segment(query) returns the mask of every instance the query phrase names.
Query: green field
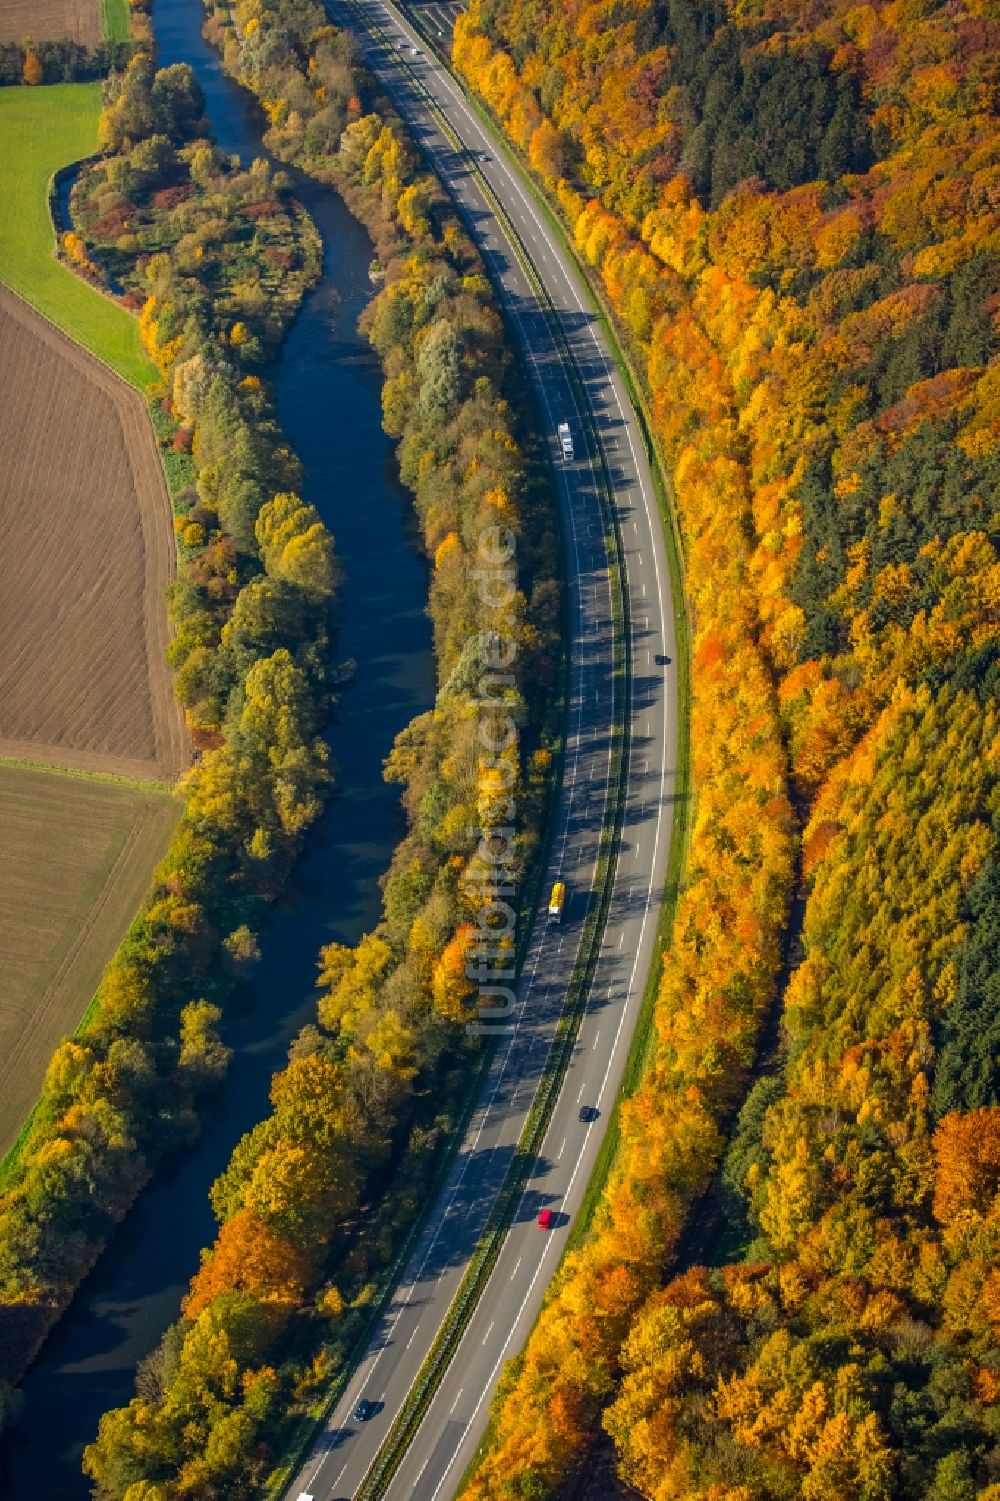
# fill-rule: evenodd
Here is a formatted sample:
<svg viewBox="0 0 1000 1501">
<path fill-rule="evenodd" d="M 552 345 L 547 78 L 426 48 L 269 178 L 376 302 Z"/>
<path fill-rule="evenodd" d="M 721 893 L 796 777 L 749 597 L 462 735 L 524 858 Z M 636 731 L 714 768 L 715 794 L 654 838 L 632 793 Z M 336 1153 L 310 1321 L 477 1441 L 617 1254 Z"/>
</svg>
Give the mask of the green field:
<svg viewBox="0 0 1000 1501">
<path fill-rule="evenodd" d="M 0 137 L 5 145 L 0 157 L 0 199 L 5 207 L 0 219 L 0 279 L 132 384 L 143 388 L 155 380 L 156 371 L 142 352 L 136 318 L 58 264 L 53 255 L 53 231 L 47 204 L 48 182 L 54 170 L 95 151 L 101 87 L 97 82 L 0 88 Z"/>
<path fill-rule="evenodd" d="M 128 0 L 101 0 L 101 18 L 103 35 L 108 39 L 114 41 L 127 41 L 130 34 L 130 18 Z"/>
<path fill-rule="evenodd" d="M 164 854 L 181 809 L 173 795 L 155 788 L 0 762 L 0 825 L 4 830 L 4 859 L 0 875 L 0 970 L 4 977 L 0 1006 L 0 1156 L 11 1146 L 39 1093 L 47 1064 L 60 1039 L 76 1030 L 95 991 L 103 969 L 142 904 L 154 865 Z"/>
</svg>

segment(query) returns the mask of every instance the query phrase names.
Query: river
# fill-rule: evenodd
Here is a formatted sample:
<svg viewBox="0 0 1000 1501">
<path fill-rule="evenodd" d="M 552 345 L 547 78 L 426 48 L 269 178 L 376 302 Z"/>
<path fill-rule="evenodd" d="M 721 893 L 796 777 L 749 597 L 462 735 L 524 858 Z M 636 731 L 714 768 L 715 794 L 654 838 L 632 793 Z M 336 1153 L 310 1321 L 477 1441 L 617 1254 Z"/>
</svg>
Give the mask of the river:
<svg viewBox="0 0 1000 1501">
<path fill-rule="evenodd" d="M 180 1299 L 215 1226 L 206 1195 L 240 1136 L 268 1111 L 269 1078 L 284 1063 L 290 1038 L 315 1010 L 315 962 L 322 943 L 355 941 L 379 916 L 379 878 L 403 829 L 397 789 L 382 783 L 381 765 L 398 730 L 433 701 L 433 665 L 425 607 L 428 583 L 407 501 L 395 482 L 390 446 L 381 429 L 378 365 L 355 329 L 359 313 L 373 293 L 367 276 L 373 250 L 367 235 L 333 192 L 302 180 L 297 188 L 324 238 L 323 280 L 302 305 L 273 371 L 280 422 L 306 469 L 304 493 L 334 533 L 344 579 L 338 606 L 337 658 L 357 661 L 356 681 L 345 693 L 329 737 L 337 774 L 337 791 L 264 935 L 250 1005 L 226 1026 L 226 1039 L 235 1050 L 229 1073 L 210 1106 L 204 1131 L 194 1146 L 164 1167 L 129 1214 L 24 1381 L 25 1407 L 0 1463 L 0 1495 L 22 1501 L 80 1501 L 91 1494 L 78 1463 L 104 1409 L 126 1403 L 133 1393 L 134 1368 L 178 1314 Z M 222 149 L 249 160 L 263 154 L 256 103 L 222 74 L 217 53 L 201 38 L 202 0 L 155 0 L 153 14 L 158 66 L 189 61 L 205 92 L 211 128 Z"/>
</svg>

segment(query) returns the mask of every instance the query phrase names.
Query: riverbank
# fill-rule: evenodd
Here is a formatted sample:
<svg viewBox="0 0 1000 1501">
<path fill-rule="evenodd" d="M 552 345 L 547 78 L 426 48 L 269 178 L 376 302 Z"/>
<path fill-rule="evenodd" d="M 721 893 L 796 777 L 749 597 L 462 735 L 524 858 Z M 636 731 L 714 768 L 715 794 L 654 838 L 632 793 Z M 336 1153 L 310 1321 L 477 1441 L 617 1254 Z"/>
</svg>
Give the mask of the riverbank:
<svg viewBox="0 0 1000 1501">
<path fill-rule="evenodd" d="M 65 165 L 95 152 L 101 85 L 95 82 L 0 88 L 0 129 L 5 145 L 0 157 L 0 194 L 6 209 L 0 221 L 0 280 L 131 384 L 144 391 L 155 379 L 156 371 L 143 352 L 136 320 L 124 309 L 84 284 L 54 257 L 53 226 L 47 205 L 50 177 Z"/>
<path fill-rule="evenodd" d="M 138 1481 L 211 1484 L 235 1498 L 268 1484 L 291 1421 L 335 1379 L 372 1301 L 374 1286 L 424 1199 L 428 1162 L 448 1123 L 434 1114 L 454 1107 L 469 1076 L 471 1041 L 508 991 L 475 983 L 485 945 L 500 961 L 513 951 L 513 935 L 495 930 L 495 845 L 504 846 L 504 892 L 518 884 L 536 849 L 551 749 L 540 736 L 559 650 L 555 530 L 546 499 L 530 482 L 508 391 L 516 393 L 492 292 L 475 249 L 394 117 L 365 107 L 371 84 L 351 68 L 349 38 L 318 23 L 308 3 L 287 17 L 280 39 L 243 14 L 239 22 L 245 42 L 266 47 L 271 66 L 252 80 L 275 127 L 267 140 L 282 156 L 345 191 L 374 233 L 386 284 L 364 322 L 385 369 L 384 425 L 398 440 L 402 479 L 413 489 L 427 552 L 434 559 L 430 602 L 440 685 L 433 715 L 420 716 L 398 739 L 386 773 L 403 784 L 409 826 L 385 880 L 382 920 L 358 945 L 325 948 L 317 1024 L 304 1029 L 272 1091 L 273 1112 L 241 1144 L 211 1195 L 221 1228 L 132 1404 L 106 1415 L 84 1465 L 103 1493 L 117 1497 Z M 293 117 L 306 129 L 305 88 L 321 108 L 305 132 L 306 155 L 289 148 Z M 499 547 L 507 565 L 500 591 L 477 584 Z M 236 1379 L 230 1399 L 217 1400 L 228 1360 Z M 493 668 L 497 695 L 483 700 L 482 672 Z M 233 35 L 224 36 L 226 68 L 234 70 Z M 304 104 L 283 116 L 278 97 Z"/>
<path fill-rule="evenodd" d="M 316 952 L 324 941 L 349 942 L 374 920 L 378 902 L 377 879 L 402 828 L 397 793 L 382 782 L 379 769 L 396 730 L 429 702 L 432 682 L 428 629 L 423 615 L 427 572 L 412 546 L 408 520 L 388 469 L 389 449 L 379 424 L 378 379 L 373 358 L 355 332 L 356 318 L 370 296 L 371 244 L 334 195 L 323 192 L 309 205 L 324 237 L 323 278 L 293 326 L 281 358 L 272 369 L 278 418 L 305 462 L 302 493 L 335 526 L 346 582 L 338 603 L 338 652 L 358 665 L 346 704 L 350 733 L 335 725 L 330 733 L 341 795 L 311 840 L 305 858 L 261 939 L 262 958 L 252 992 L 245 990 L 227 1025 L 234 1060 L 197 1147 L 176 1158 L 141 1197 L 43 1351 L 25 1385 L 26 1413 L 11 1442 L 5 1494 L 85 1495 L 77 1456 L 104 1408 L 128 1397 L 136 1365 L 177 1312 L 181 1286 L 195 1266 L 210 1223 L 206 1191 L 242 1133 L 264 1112 L 271 1073 L 283 1062 L 288 1040 L 311 1011 Z M 262 152 L 243 98 L 231 85 L 228 113 L 221 116 L 209 59 L 202 59 L 210 112 L 223 150 L 242 149 L 251 160 Z M 177 60 L 166 40 L 160 57 L 165 64 Z M 168 31 L 171 23 L 166 4 L 157 7 Z M 351 432 L 351 444 L 336 441 L 340 431 Z"/>
</svg>

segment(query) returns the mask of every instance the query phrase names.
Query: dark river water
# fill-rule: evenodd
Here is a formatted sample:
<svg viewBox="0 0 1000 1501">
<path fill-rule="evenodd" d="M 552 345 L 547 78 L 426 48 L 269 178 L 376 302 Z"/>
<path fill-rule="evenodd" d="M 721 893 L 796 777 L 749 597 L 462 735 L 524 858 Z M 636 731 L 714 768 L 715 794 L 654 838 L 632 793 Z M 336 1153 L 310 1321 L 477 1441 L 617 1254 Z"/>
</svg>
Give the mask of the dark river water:
<svg viewBox="0 0 1000 1501">
<path fill-rule="evenodd" d="M 203 1135 L 182 1157 L 166 1166 L 129 1214 L 24 1382 L 25 1410 L 0 1459 L 0 1495 L 23 1501 L 75 1501 L 90 1494 L 78 1461 L 104 1410 L 130 1400 L 136 1364 L 178 1315 L 180 1298 L 215 1227 L 206 1194 L 240 1136 L 267 1112 L 270 1075 L 284 1064 L 289 1039 L 313 1013 L 316 956 L 322 943 L 355 940 L 379 915 L 379 878 L 403 829 L 397 790 L 382 783 L 381 765 L 399 728 L 432 702 L 433 679 L 425 565 L 418 554 L 407 501 L 394 484 L 389 444 L 380 427 L 378 370 L 368 347 L 356 334 L 357 317 L 372 294 L 367 274 L 372 252 L 367 235 L 331 191 L 303 182 L 300 193 L 324 238 L 324 278 L 299 312 L 274 371 L 280 422 L 306 468 L 305 494 L 334 533 L 344 576 L 339 605 L 338 658 L 357 660 L 356 683 L 345 691 L 330 737 L 338 788 L 288 890 L 263 934 L 252 1005 L 226 1028 L 235 1053 L 226 1079 L 210 1107 Z M 187 60 L 203 86 L 213 133 L 223 149 L 248 160 L 263 154 L 256 109 L 251 98 L 222 75 L 217 55 L 201 38 L 202 0 L 155 0 L 152 13 L 160 66 Z"/>
</svg>

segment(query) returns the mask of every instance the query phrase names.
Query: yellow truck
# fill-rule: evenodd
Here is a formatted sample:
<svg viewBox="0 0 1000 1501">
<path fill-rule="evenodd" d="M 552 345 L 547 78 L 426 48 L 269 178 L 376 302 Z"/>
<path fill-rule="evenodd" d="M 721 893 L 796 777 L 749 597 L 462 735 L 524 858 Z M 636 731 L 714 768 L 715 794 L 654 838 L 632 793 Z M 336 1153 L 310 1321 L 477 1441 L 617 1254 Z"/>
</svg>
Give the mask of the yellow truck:
<svg viewBox="0 0 1000 1501">
<path fill-rule="evenodd" d="M 557 921 L 562 918 L 565 904 L 566 892 L 565 882 L 558 881 L 553 885 L 548 907 L 548 915 L 550 919 Z"/>
</svg>

